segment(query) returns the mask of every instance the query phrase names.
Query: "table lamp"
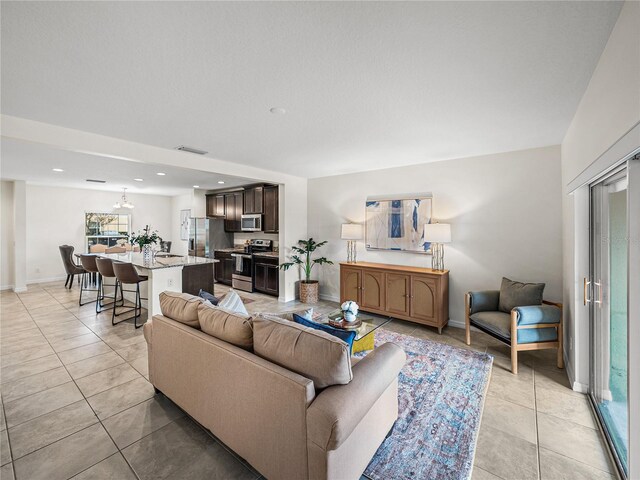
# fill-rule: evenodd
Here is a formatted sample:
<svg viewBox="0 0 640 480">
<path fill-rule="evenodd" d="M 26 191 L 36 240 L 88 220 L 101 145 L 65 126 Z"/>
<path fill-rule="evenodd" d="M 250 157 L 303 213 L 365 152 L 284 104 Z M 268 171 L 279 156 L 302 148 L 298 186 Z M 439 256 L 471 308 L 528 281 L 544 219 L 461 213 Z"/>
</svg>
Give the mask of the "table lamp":
<svg viewBox="0 0 640 480">
<path fill-rule="evenodd" d="M 444 270 L 444 243 L 451 243 L 451 230 L 449 224 L 433 223 L 435 224 L 425 224 L 424 229 L 424 242 L 431 242 L 432 260 L 432 269 L 437 270 Z"/>
<path fill-rule="evenodd" d="M 348 223 L 350 224 L 342 224 L 341 234 L 341 238 L 348 241 L 347 244 L 347 262 L 352 263 L 356 263 L 356 240 L 362 239 L 362 225 L 358 224 Z"/>
</svg>

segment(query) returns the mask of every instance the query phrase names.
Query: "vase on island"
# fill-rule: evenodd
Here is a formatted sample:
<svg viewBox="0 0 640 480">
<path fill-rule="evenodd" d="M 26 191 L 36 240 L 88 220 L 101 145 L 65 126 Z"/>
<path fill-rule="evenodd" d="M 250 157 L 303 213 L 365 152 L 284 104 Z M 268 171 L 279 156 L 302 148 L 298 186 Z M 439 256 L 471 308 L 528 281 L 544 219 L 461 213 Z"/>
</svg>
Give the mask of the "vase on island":
<svg viewBox="0 0 640 480">
<path fill-rule="evenodd" d="M 143 263 L 146 264 L 150 264 L 152 260 L 152 246 L 151 244 L 147 244 L 142 246 Z"/>
</svg>

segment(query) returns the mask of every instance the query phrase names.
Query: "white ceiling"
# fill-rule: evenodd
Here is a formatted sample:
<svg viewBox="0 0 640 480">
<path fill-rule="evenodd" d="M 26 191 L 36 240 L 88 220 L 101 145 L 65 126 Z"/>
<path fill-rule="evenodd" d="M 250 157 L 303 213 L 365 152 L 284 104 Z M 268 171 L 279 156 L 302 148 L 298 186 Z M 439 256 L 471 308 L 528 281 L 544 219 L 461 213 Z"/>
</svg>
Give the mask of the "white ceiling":
<svg viewBox="0 0 640 480">
<path fill-rule="evenodd" d="M 2 113 L 168 148 L 183 144 L 209 151 L 208 156 L 308 177 L 312 177 L 557 144 L 561 142 L 621 8 L 621 2 L 572 1 L 508 2 L 2 2 Z M 270 107 L 285 107 L 285 115 L 270 114 Z"/>
<path fill-rule="evenodd" d="M 128 193 L 138 193 L 174 196 L 193 191 L 196 185 L 203 190 L 231 188 L 256 182 L 254 180 L 182 168 L 141 163 L 55 149 L 42 145 L 11 140 L 3 138 L 0 147 L 1 160 L 0 169 L 0 178 L 10 180 L 24 180 L 30 183 L 110 191 L 121 191 L 125 186 Z M 87 179 L 106 180 L 105 184 L 86 182 Z M 53 167 L 65 170 L 62 172 L 54 172 Z M 134 178 L 142 178 L 142 182 L 135 181 Z M 166 174 L 158 177 L 158 172 Z"/>
</svg>

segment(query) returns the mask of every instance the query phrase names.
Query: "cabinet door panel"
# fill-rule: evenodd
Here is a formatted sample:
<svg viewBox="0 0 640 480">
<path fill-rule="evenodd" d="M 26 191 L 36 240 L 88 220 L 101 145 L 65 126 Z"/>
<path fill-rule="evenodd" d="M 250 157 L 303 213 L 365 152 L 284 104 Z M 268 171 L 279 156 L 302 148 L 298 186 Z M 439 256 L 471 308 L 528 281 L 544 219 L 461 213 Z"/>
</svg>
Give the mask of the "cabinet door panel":
<svg viewBox="0 0 640 480">
<path fill-rule="evenodd" d="M 254 286 L 256 290 L 262 291 L 266 290 L 267 286 L 267 269 L 265 264 L 256 263 L 254 273 Z"/>
<path fill-rule="evenodd" d="M 341 269 L 341 302 L 349 300 L 356 301 L 359 305 L 361 302 L 361 281 L 362 269 L 346 268 Z"/>
<path fill-rule="evenodd" d="M 391 315 L 395 314 L 400 315 L 409 315 L 410 276 L 404 274 L 386 273 L 386 310 Z"/>
<path fill-rule="evenodd" d="M 276 295 L 279 293 L 279 267 L 274 265 L 267 266 L 266 281 L 266 292 Z"/>
<path fill-rule="evenodd" d="M 411 277 L 411 317 L 431 323 L 436 323 L 436 308 L 437 304 L 436 287 L 436 281 L 432 278 L 415 275 Z"/>
<path fill-rule="evenodd" d="M 361 306 L 367 308 L 378 310 L 384 310 L 386 302 L 385 295 L 385 283 L 384 272 L 371 271 L 363 270 L 362 275 L 362 297 Z"/>
</svg>

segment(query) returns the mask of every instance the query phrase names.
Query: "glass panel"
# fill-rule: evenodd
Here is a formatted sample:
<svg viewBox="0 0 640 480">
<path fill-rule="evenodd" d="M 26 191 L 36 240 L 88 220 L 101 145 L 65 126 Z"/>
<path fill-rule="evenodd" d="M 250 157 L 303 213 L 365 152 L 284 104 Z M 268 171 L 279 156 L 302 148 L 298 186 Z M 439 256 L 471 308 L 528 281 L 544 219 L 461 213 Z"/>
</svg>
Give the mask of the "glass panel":
<svg viewBox="0 0 640 480">
<path fill-rule="evenodd" d="M 628 443 L 627 338 L 628 319 L 627 308 L 627 247 L 627 200 L 626 177 L 623 171 L 592 187 L 592 249 L 591 328 L 592 356 L 590 393 L 606 432 L 609 442 L 616 454 L 619 465 L 627 473 Z"/>
</svg>

